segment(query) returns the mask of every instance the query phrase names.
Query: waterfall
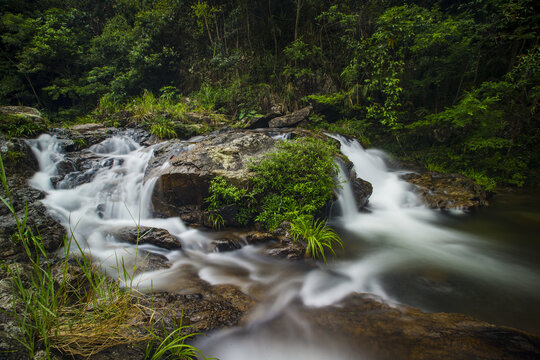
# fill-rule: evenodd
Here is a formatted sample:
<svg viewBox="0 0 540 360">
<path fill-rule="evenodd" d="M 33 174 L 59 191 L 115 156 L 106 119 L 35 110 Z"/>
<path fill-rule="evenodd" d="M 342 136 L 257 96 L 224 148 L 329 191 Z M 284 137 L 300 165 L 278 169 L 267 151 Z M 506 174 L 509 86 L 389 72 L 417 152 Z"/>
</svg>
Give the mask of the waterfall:
<svg viewBox="0 0 540 360">
<path fill-rule="evenodd" d="M 346 209 L 340 222 L 341 226 L 353 234 L 356 242 L 361 242 L 369 245 L 369 252 L 358 252 L 352 261 L 344 262 L 337 265 L 337 269 L 345 278 L 339 285 L 326 288 L 324 284 L 328 274 L 320 271 L 308 275 L 302 292 L 304 301 L 313 306 L 329 305 L 352 291 L 362 291 L 374 293 L 390 301 L 394 299 L 384 289 L 382 278 L 392 272 L 398 272 L 423 266 L 434 266 L 491 283 L 523 289 L 538 288 L 538 283 L 531 271 L 517 264 L 505 262 L 495 250 L 486 240 L 442 226 L 438 221 L 441 215 L 423 205 L 410 185 L 399 178 L 399 172 L 389 170 L 385 164 L 386 154 L 377 150 L 364 150 L 357 141 L 350 141 L 340 136 L 334 136 L 341 144 L 341 150 L 353 163 L 358 176 L 372 183 L 374 192 L 368 203 L 369 213 L 360 213 L 348 203 L 347 197 L 351 196 L 347 188 L 339 198 L 340 208 Z"/>
<path fill-rule="evenodd" d="M 179 218 L 166 219 L 153 219 L 151 215 L 151 195 L 156 178 L 144 183 L 144 177 L 148 162 L 153 156 L 153 148 L 143 148 L 128 136 L 114 136 L 89 148 L 86 152 L 88 158 L 84 173 L 79 176 L 90 180 L 79 185 L 71 186 L 71 182 L 60 182 L 55 189 L 50 179 L 57 174 L 56 165 L 65 158 L 56 138 L 49 135 L 42 135 L 37 139 L 29 142 L 39 162 L 40 170 L 31 180 L 31 185 L 46 192 L 43 202 L 51 213 L 65 228 L 70 240 L 74 241 L 112 276 L 125 279 L 126 274 L 120 274 L 121 264 L 130 264 L 136 262 L 137 250 L 133 245 L 119 242 L 110 234 L 119 228 L 143 226 L 165 228 L 175 237 L 188 230 Z M 78 253 L 78 246 L 72 243 L 71 250 Z"/>
</svg>

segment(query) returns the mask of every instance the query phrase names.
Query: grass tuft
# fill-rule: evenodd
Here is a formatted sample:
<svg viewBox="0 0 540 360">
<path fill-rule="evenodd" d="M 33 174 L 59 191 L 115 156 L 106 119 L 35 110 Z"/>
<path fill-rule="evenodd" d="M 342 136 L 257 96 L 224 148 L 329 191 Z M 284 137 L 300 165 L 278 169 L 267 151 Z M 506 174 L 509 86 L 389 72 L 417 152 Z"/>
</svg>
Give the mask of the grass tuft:
<svg viewBox="0 0 540 360">
<path fill-rule="evenodd" d="M 318 220 L 313 220 L 308 217 L 298 217 L 291 222 L 291 233 L 295 241 L 304 240 L 307 242 L 306 257 L 321 258 L 326 264 L 326 252 L 330 252 L 334 256 L 336 255 L 333 247 L 335 243 L 343 248 L 342 242 L 338 235 L 328 226 L 326 222 Z"/>
</svg>

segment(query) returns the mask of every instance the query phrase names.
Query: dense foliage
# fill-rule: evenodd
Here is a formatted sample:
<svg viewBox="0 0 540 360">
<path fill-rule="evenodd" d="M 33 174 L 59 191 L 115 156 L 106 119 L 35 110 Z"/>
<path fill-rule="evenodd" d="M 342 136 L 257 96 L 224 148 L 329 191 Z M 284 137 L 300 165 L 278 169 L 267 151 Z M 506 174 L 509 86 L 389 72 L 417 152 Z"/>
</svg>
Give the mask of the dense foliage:
<svg viewBox="0 0 540 360">
<path fill-rule="evenodd" d="M 248 188 L 241 188 L 227 182 L 223 177 L 217 177 L 212 181 L 209 189 L 210 195 L 206 200 L 208 204 L 208 210 L 214 211 L 228 205 L 237 205 L 239 210 L 237 219 L 242 225 L 253 221 L 260 222 L 268 229 L 272 230 L 284 221 L 290 221 L 298 217 L 306 217 L 311 218 L 321 214 L 321 210 L 332 198 L 334 189 L 337 185 L 337 168 L 333 158 L 338 150 L 333 144 L 309 137 L 304 137 L 290 141 L 281 141 L 276 146 L 276 151 L 267 154 L 260 161 L 251 163 L 249 169 L 255 174 Z"/>
<path fill-rule="evenodd" d="M 332 252 L 332 242 L 341 243 L 336 234 L 323 223 L 314 219 L 322 217 L 324 208 L 332 199 L 333 191 L 337 184 L 337 167 L 333 158 L 337 151 L 335 145 L 314 138 L 306 137 L 288 141 L 278 142 L 276 151 L 268 154 L 260 161 L 252 163 L 249 167 L 254 176 L 248 189 L 229 184 L 223 177 L 215 177 L 209 187 L 210 196 L 206 200 L 215 226 L 225 225 L 219 211 L 224 207 L 232 205 L 237 209 L 237 221 L 242 224 L 257 222 L 262 224 L 266 229 L 273 230 L 284 221 L 292 222 L 291 229 L 296 238 L 305 239 L 308 243 L 307 255 L 325 258 L 325 250 Z"/>
<path fill-rule="evenodd" d="M 540 136 L 538 111 L 540 2 L 532 0 L 397 1 L 393 0 L 342 1 L 316 0 L 143 0 L 46 0 L 24 1 L 4 0 L 0 22 L 2 55 L 0 61 L 0 101 L 5 104 L 38 106 L 58 120 L 91 113 L 98 104 L 125 104 L 145 91 L 160 96 L 165 88 L 188 96 L 202 108 L 219 111 L 238 121 L 272 110 L 290 111 L 310 101 L 317 110 L 311 125 L 348 133 L 407 158 L 420 161 L 434 169 L 457 171 L 471 175 L 484 184 L 520 185 L 539 182 L 540 176 L 533 170 L 540 168 Z M 162 121 L 153 131 L 166 137 L 175 135 L 166 129 L 172 124 Z"/>
</svg>

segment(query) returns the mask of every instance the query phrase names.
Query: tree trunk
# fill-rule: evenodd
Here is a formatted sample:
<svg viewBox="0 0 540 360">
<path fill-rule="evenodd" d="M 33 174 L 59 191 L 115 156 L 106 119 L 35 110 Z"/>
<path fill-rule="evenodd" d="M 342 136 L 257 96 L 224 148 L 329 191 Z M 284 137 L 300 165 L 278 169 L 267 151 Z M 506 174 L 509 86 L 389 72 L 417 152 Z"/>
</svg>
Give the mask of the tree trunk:
<svg viewBox="0 0 540 360">
<path fill-rule="evenodd" d="M 214 44 L 213 39 L 211 33 L 207 20 L 206 16 L 204 17 L 204 21 L 205 27 L 206 27 L 210 42 L 210 43 L 213 48 Z"/>
<path fill-rule="evenodd" d="M 247 36 L 248 44 L 251 54 L 253 51 L 251 40 L 249 14 L 249 10 L 246 6 L 246 16 L 247 32 Z"/>
<path fill-rule="evenodd" d="M 296 0 L 297 5 L 296 14 L 295 24 L 294 35 L 294 40 L 295 42 L 298 38 L 298 33 L 299 21 L 301 5 L 302 4 L 301 0 Z"/>
</svg>

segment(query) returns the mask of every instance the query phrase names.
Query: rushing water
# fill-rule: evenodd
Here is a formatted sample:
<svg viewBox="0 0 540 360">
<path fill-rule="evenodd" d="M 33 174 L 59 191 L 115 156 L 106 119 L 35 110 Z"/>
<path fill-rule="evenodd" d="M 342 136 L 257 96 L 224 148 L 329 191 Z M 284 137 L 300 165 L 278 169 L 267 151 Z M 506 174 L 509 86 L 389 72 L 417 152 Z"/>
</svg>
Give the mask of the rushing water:
<svg viewBox="0 0 540 360">
<path fill-rule="evenodd" d="M 385 164 L 386 156 L 382 151 L 364 149 L 357 143 L 336 137 L 341 143 L 341 150 L 354 164 L 358 176 L 372 183 L 374 191 L 369 203 L 369 212 L 357 212 L 348 183 L 344 185 L 338 202 L 341 212 L 331 220 L 344 239 L 345 250 L 338 259 L 325 266 L 314 267 L 303 264 L 296 264 L 265 256 L 260 247 L 247 246 L 235 251 L 223 253 L 210 252 L 211 235 L 186 227 L 179 218 L 153 219 L 150 196 L 156 179 L 143 180 L 149 160 L 153 157 L 153 147 L 144 148 L 127 136 L 115 136 L 89 149 L 86 172 L 78 175 L 90 179 L 83 184 L 71 183 L 68 177 L 52 186 L 57 164 L 64 158 L 54 137 L 43 135 L 31 144 L 40 164 L 40 171 L 30 180 L 33 186 L 47 193 L 44 203 L 86 252 L 109 273 L 145 288 L 182 291 L 185 264 L 197 270 L 200 277 L 212 284 L 234 284 L 261 302 L 251 313 L 244 327 L 217 332 L 198 344 L 207 355 L 223 359 L 325 359 L 330 358 L 357 359 L 360 355 L 329 336 L 322 345 L 306 322 L 295 310 L 300 307 L 316 308 L 336 303 L 353 292 L 372 293 L 391 304 L 404 303 L 429 311 L 459 311 L 493 322 L 525 328 L 539 333 L 540 316 L 536 305 L 540 299 L 539 269 L 536 264 L 540 251 L 537 244 L 532 252 L 522 251 L 496 230 L 506 216 L 499 213 L 493 235 L 477 229 L 492 226 L 489 219 L 464 215 L 446 215 L 423 206 L 409 184 L 400 179 L 399 172 L 389 170 Z M 134 245 L 120 242 L 112 235 L 118 228 L 138 225 L 165 229 L 182 241 L 183 251 L 169 251 L 148 245 L 142 249 L 166 256 L 172 264 L 171 268 L 132 276 L 118 271 L 135 260 Z M 510 231 L 506 235 L 519 237 L 516 232 Z"/>
</svg>

